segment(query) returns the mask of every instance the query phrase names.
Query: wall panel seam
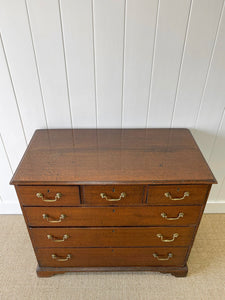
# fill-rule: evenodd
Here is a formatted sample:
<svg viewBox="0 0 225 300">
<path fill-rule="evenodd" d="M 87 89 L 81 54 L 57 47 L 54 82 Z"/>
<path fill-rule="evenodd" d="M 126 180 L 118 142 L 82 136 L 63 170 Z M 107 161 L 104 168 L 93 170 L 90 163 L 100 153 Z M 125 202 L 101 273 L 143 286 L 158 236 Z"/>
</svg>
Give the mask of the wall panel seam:
<svg viewBox="0 0 225 300">
<path fill-rule="evenodd" d="M 34 56 L 34 58 L 36 69 L 38 81 L 39 89 L 40 89 L 40 93 L 42 101 L 43 110 L 45 119 L 46 126 L 48 129 L 48 125 L 46 112 L 45 107 L 43 93 L 40 78 L 39 70 L 37 60 L 36 51 L 34 45 L 33 35 L 31 27 L 29 12 L 28 11 L 27 0 L 25 0 L 25 4 L 27 17 L 28 21 L 29 29 L 31 40 Z"/>
<path fill-rule="evenodd" d="M 225 182 L 225 176 L 224 176 L 221 183 L 220 182 L 220 186 L 216 195 L 215 200 L 217 201 L 221 192 L 222 189 Z"/>
<path fill-rule="evenodd" d="M 198 109 L 198 111 L 194 125 L 194 128 L 197 129 L 198 120 L 199 120 L 200 113 L 204 100 L 205 93 L 207 85 L 210 72 L 212 63 L 214 56 L 214 54 L 217 42 L 220 29 L 222 19 L 224 10 L 225 2 L 225 0 L 224 0 L 220 15 L 216 31 L 215 38 L 213 43 L 212 52 L 211 50 L 210 60 L 208 65 L 207 72 L 204 84 L 203 90 L 201 95 L 200 102 Z"/>
<path fill-rule="evenodd" d="M 69 86 L 68 75 L 67 66 L 66 55 L 65 44 L 63 28 L 62 16 L 61 9 L 60 0 L 58 0 L 59 17 L 60 21 L 60 25 L 62 41 L 63 55 L 64 65 L 65 71 L 67 95 L 69 108 L 70 116 L 71 129 L 72 127 L 73 129 L 73 121 L 71 107 L 70 93 Z"/>
<path fill-rule="evenodd" d="M 96 82 L 96 62 L 95 45 L 95 38 L 94 21 L 94 0 L 91 0 L 91 5 L 92 23 L 92 40 L 93 46 L 92 44 L 93 50 L 93 71 L 94 79 L 93 77 L 94 83 L 94 88 L 95 106 L 95 110 L 96 126 L 97 129 L 98 125 L 98 116 L 97 99 Z"/>
<path fill-rule="evenodd" d="M 2 45 L 3 52 L 5 59 L 6 64 L 9 75 L 11 86 L 13 91 L 14 99 L 16 104 L 18 115 L 20 120 L 23 133 L 26 145 L 28 144 L 27 141 L 27 140 L 24 128 L 22 119 L 20 111 L 18 104 L 17 98 L 13 82 L 9 66 L 7 58 L 5 49 L 1 33 L 0 36 L 0 42 Z"/>
<path fill-rule="evenodd" d="M 1 133 L 0 134 L 0 139 L 2 143 L 5 154 L 10 168 L 12 175 L 13 173 L 13 169 L 11 165 L 9 157 L 4 143 Z"/>
<path fill-rule="evenodd" d="M 127 0 L 125 0 L 124 3 L 124 24 L 123 41 L 123 52 L 122 69 L 122 86 L 121 103 L 121 128 L 123 128 L 123 124 L 124 106 L 124 77 L 125 61 L 125 57 L 126 39 L 126 34 L 127 26 L 126 28 L 127 16 Z"/>
<path fill-rule="evenodd" d="M 222 128 L 223 121 L 225 116 L 225 108 L 224 108 L 222 116 L 217 129 L 216 135 L 215 135 L 213 143 L 209 157 L 208 162 L 210 164 L 212 157 L 213 151 L 215 150 L 215 146 L 218 136 L 219 133 L 221 128 Z M 216 200 L 217 200 L 223 187 L 223 186 L 225 179 L 225 174 L 222 179 L 222 183 L 221 181 L 220 186 L 216 194 L 215 199 Z"/>
<path fill-rule="evenodd" d="M 174 126 L 173 125 L 175 109 L 176 109 L 177 99 L 178 91 L 180 87 L 180 81 L 181 73 L 183 68 L 183 64 L 186 47 L 187 41 L 188 31 L 189 33 L 190 21 L 192 12 L 193 2 L 195 0 L 191 0 L 189 10 L 187 23 L 184 40 L 182 52 L 181 62 L 180 63 L 178 77 L 175 94 L 174 101 L 173 109 L 171 118 L 170 127 Z"/>
<path fill-rule="evenodd" d="M 151 102 L 151 101 L 152 83 L 155 59 L 156 42 L 157 36 L 158 26 L 159 16 L 160 4 L 160 0 L 158 0 L 156 15 L 156 22 L 155 27 L 154 38 L 153 47 L 151 68 L 150 75 L 149 89 L 148 94 L 148 103 L 147 107 L 146 124 L 146 129 L 148 126 L 148 119 L 150 110 Z"/>
<path fill-rule="evenodd" d="M 218 137 L 218 135 L 222 126 L 224 117 L 225 115 L 225 109 L 224 107 L 220 121 L 218 125 L 216 133 L 214 137 L 213 143 L 211 149 L 208 160 L 209 164 L 211 161 L 213 152 L 215 147 L 216 141 Z"/>
</svg>

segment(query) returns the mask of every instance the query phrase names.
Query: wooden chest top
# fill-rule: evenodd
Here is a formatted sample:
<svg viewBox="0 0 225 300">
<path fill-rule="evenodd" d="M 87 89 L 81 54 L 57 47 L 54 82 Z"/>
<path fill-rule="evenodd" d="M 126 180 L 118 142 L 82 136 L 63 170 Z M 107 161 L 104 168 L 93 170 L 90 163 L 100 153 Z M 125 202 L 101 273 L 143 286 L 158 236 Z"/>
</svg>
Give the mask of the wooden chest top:
<svg viewBox="0 0 225 300">
<path fill-rule="evenodd" d="M 34 135 L 11 181 L 13 185 L 40 184 L 49 184 L 56 185 L 60 184 L 69 185 L 76 184 L 142 184 L 204 183 L 208 184 L 217 183 L 189 130 L 185 129 L 73 129 L 50 129 L 48 130 L 37 130 Z"/>
</svg>

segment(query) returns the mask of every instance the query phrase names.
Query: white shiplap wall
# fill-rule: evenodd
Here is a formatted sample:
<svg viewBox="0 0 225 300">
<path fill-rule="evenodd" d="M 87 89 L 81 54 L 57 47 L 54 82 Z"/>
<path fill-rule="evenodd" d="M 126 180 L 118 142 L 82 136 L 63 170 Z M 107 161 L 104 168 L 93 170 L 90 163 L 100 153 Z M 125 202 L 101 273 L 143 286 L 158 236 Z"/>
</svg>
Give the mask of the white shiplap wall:
<svg viewBox="0 0 225 300">
<path fill-rule="evenodd" d="M 0 213 L 16 213 L 20 211 L 14 188 L 8 184 L 35 129 L 40 128 L 69 128 L 136 127 L 140 128 L 151 127 L 187 127 L 191 129 L 203 153 L 219 182 L 212 190 L 207 210 L 213 212 L 225 212 L 225 22 L 224 0 L 64 0 L 0 0 Z"/>
</svg>

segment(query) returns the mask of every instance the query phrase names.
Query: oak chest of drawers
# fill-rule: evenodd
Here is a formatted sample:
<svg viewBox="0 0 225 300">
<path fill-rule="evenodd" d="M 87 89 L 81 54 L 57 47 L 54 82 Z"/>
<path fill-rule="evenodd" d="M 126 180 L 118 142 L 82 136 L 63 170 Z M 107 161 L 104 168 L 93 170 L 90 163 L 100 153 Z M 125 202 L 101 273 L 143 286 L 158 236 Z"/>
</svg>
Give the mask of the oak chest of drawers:
<svg viewBox="0 0 225 300">
<path fill-rule="evenodd" d="M 15 186 L 38 263 L 37 272 L 38 276 L 44 277 L 71 271 L 103 271 L 146 270 L 170 273 L 176 276 L 185 276 L 187 272 L 187 261 L 212 184 L 217 183 L 188 129 L 82 129 L 76 130 L 62 129 L 36 131 L 11 181 Z"/>
</svg>

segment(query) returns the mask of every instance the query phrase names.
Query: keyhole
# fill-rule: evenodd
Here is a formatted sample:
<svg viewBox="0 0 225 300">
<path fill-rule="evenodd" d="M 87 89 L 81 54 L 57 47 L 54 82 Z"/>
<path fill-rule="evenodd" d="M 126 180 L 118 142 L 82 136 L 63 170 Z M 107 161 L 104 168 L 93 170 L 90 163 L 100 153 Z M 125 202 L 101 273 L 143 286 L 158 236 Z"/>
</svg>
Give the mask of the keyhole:
<svg viewBox="0 0 225 300">
<path fill-rule="evenodd" d="M 115 188 L 114 189 L 113 187 L 112 192 L 115 192 Z"/>
<path fill-rule="evenodd" d="M 47 190 L 48 194 L 50 191 L 51 190 Z"/>
<path fill-rule="evenodd" d="M 181 190 L 179 189 L 181 188 L 177 188 L 177 191 Z"/>
</svg>

